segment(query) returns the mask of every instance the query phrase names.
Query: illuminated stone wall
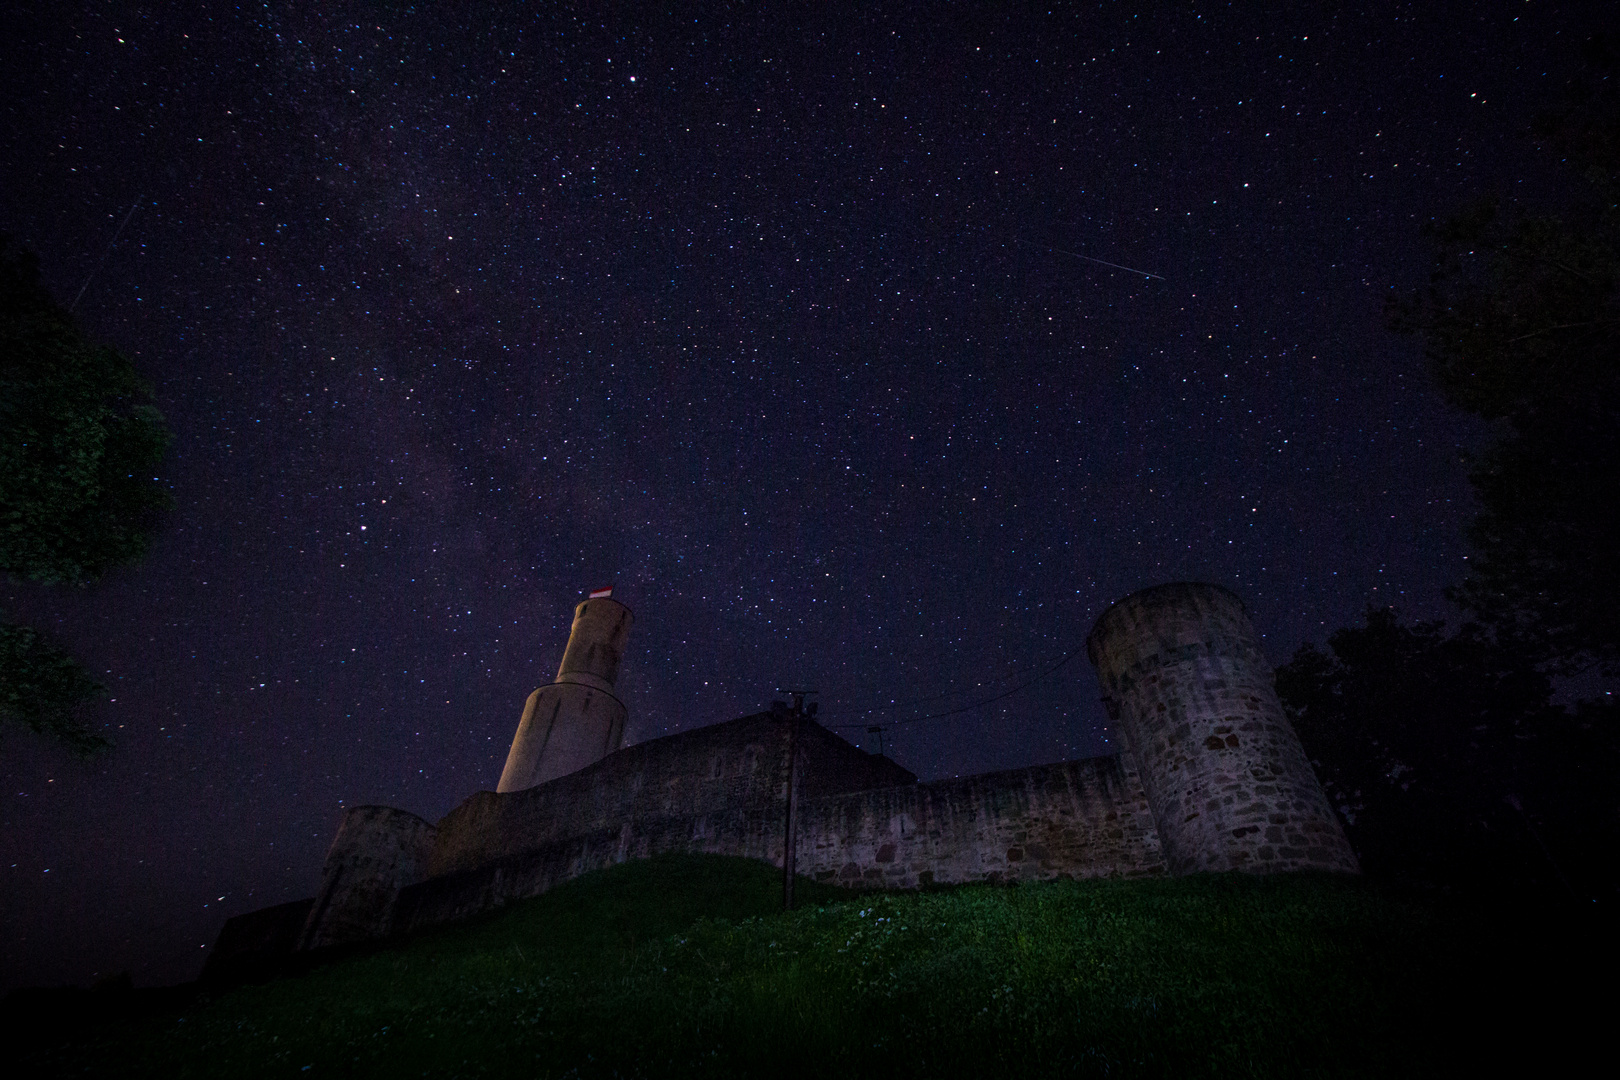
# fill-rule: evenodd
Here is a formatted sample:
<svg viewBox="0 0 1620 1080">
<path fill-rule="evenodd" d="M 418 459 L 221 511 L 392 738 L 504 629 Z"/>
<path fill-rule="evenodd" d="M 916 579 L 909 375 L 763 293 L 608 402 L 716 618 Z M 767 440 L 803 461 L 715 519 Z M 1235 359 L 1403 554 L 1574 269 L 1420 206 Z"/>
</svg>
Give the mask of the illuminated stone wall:
<svg viewBox="0 0 1620 1080">
<path fill-rule="evenodd" d="M 959 882 L 1048 879 L 1056 877 L 1140 877 L 1165 873 L 1165 866 L 1143 788 L 1127 760 L 1104 757 L 808 800 L 803 806 L 796 861 L 800 873 L 853 888 L 906 888 Z"/>
<path fill-rule="evenodd" d="M 1274 691 L 1274 674 L 1239 598 L 1220 586 L 1178 582 L 1144 590 L 1120 600 L 1101 616 L 1087 642 L 1111 711 L 1140 771 L 1171 874 L 1229 870 L 1272 872 L 1305 869 L 1357 872 L 1356 858 Z"/>
<path fill-rule="evenodd" d="M 912 888 L 966 882 L 1310 869 L 1356 872 L 1356 860 L 1274 692 L 1272 673 L 1239 598 L 1218 586 L 1183 583 L 1146 589 L 1114 604 L 1099 620 L 1087 643 L 1126 750 L 1111 756 L 924 783 L 886 757 L 868 755 L 811 720 L 799 725 L 796 860 L 799 874 L 856 888 Z M 519 791 L 477 793 L 435 825 L 387 807 L 354 808 L 343 820 L 299 942 L 307 949 L 417 929 L 483 912 L 603 867 L 664 853 L 712 853 L 783 862 L 792 718 L 778 710 L 673 735 L 620 750 L 564 776 Z M 239 925 L 234 948 L 288 936 L 248 920 Z"/>
</svg>

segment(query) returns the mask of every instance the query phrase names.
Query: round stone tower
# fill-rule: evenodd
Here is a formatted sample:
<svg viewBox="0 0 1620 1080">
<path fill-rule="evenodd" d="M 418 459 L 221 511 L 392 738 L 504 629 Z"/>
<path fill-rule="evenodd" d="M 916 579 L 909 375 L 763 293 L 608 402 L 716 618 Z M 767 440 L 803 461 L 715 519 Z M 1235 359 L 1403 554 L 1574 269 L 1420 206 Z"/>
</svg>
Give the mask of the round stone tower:
<svg viewBox="0 0 1620 1080">
<path fill-rule="evenodd" d="M 1097 669 L 1109 711 L 1138 766 L 1171 874 L 1232 870 L 1271 872 L 1300 869 L 1358 872 L 1357 861 L 1274 691 L 1274 675 L 1239 598 L 1221 586 L 1176 582 L 1139 591 L 1115 603 L 1099 619 L 1086 644 Z"/>
<path fill-rule="evenodd" d="M 436 833 L 436 827 L 413 814 L 386 806 L 359 806 L 346 809 L 326 859 L 322 883 L 299 938 L 296 948 L 309 949 L 375 938 L 390 933 L 395 902 L 400 889 L 419 880 Z"/>
<path fill-rule="evenodd" d="M 633 619 L 630 610 L 607 595 L 595 595 L 577 606 L 568 643 L 554 683 L 538 689 L 528 698 L 496 791 L 504 793 L 526 789 L 581 769 L 621 747 L 627 711 L 612 691 Z"/>
</svg>

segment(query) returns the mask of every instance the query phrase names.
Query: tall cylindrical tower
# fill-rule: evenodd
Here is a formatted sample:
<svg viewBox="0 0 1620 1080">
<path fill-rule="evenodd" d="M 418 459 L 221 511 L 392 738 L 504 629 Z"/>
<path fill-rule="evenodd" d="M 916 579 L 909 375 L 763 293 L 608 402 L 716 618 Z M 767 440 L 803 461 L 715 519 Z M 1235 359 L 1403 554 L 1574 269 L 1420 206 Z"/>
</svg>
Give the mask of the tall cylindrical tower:
<svg viewBox="0 0 1620 1080">
<path fill-rule="evenodd" d="M 627 712 L 612 690 L 633 618 L 629 608 L 613 600 L 605 589 L 577 606 L 569 640 L 555 682 L 536 690 L 527 701 L 496 791 L 504 793 L 526 789 L 581 769 L 621 747 Z"/>
<path fill-rule="evenodd" d="M 1221 586 L 1176 582 L 1139 591 L 1115 603 L 1099 619 L 1086 643 L 1112 716 L 1138 764 L 1171 874 L 1237 869 L 1262 872 L 1307 869 L 1358 872 L 1357 861 L 1274 691 L 1274 675 L 1239 598 Z"/>
</svg>

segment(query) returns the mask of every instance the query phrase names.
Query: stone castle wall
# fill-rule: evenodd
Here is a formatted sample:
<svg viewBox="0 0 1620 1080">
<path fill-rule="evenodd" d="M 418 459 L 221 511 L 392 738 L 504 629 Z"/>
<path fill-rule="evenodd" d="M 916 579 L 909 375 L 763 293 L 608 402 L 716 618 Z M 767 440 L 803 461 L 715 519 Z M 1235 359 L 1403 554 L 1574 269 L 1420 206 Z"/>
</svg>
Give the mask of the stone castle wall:
<svg viewBox="0 0 1620 1080">
<path fill-rule="evenodd" d="M 388 853 L 403 851 L 399 840 L 384 835 L 356 844 L 391 819 L 380 806 L 348 810 L 328 862 L 320 897 L 231 919 L 222 932 L 209 968 L 216 979 L 251 970 L 299 939 L 322 947 L 411 932 L 483 913 L 607 866 L 664 853 L 711 853 L 750 857 L 781 866 L 785 823 L 787 720 L 766 713 L 630 747 L 573 776 L 510 795 L 479 792 L 434 827 L 399 811 L 406 838 L 429 839 L 416 865 Z M 868 755 L 808 721 L 801 729 L 801 772 L 795 852 L 799 874 L 857 889 L 910 888 L 939 884 L 1104 876 L 1156 876 L 1167 871 L 1144 790 L 1127 757 L 1104 757 L 924 783 L 885 758 Z"/>
<path fill-rule="evenodd" d="M 509 793 L 480 792 L 442 818 L 423 876 L 461 873 L 581 837 L 619 831 L 628 824 L 642 835 L 663 837 L 671 830 L 691 835 L 692 850 L 717 851 L 763 858 L 771 851 L 780 859 L 791 720 L 786 715 L 764 713 L 661 738 L 626 748 L 576 772 L 536 787 Z M 799 787 L 801 799 L 876 787 L 915 784 L 916 776 L 886 758 L 868 755 L 808 720 L 801 727 Z"/>
<path fill-rule="evenodd" d="M 856 888 L 913 888 L 932 884 L 1100 876 L 1133 877 L 1235 869 L 1257 872 L 1309 869 L 1356 872 L 1356 860 L 1273 690 L 1273 674 L 1239 599 L 1219 586 L 1183 583 L 1142 590 L 1115 604 L 1099 619 L 1087 643 L 1126 749 L 1119 755 L 925 783 L 885 757 L 868 755 L 814 722 L 776 711 L 672 735 L 620 750 L 570 774 L 519 791 L 477 793 L 435 825 L 388 807 L 357 807 L 346 813 L 298 941 L 307 949 L 418 929 L 480 913 L 614 863 L 665 853 L 716 853 L 783 863 L 791 744 L 797 722 L 796 865 L 800 874 Z M 289 937 L 279 921 L 238 917 L 222 932 L 220 950 Z"/>
<path fill-rule="evenodd" d="M 227 920 L 208 955 L 200 976 L 202 982 L 253 980 L 271 977 L 276 973 L 280 962 L 294 952 L 314 902 L 313 897 L 240 914 Z"/>
<path fill-rule="evenodd" d="M 378 936 L 390 932 L 399 887 L 424 875 L 426 857 L 434 841 L 436 827 L 411 813 L 386 806 L 359 806 L 346 809 L 324 865 L 322 886 L 316 896 L 297 944 L 300 949 L 310 949 Z"/>
<path fill-rule="evenodd" d="M 416 874 L 381 880 L 391 865 L 409 871 L 403 861 L 374 858 L 363 889 L 349 892 L 350 906 L 318 899 L 306 938 L 326 945 L 418 929 L 464 917 L 533 895 L 598 868 L 664 853 L 716 853 L 782 863 L 791 717 L 766 713 L 638 744 L 559 780 L 513 793 L 480 792 L 455 809 L 426 834 L 409 821 L 411 836 L 428 839 Z M 893 888 L 977 881 L 1160 874 L 1166 869 L 1143 788 L 1128 759 L 1105 757 L 923 784 L 889 759 L 867 754 L 807 719 L 799 727 L 799 795 L 795 850 L 798 873 L 856 888 Z M 328 864 L 327 877 L 339 882 L 379 808 L 351 809 Z M 377 843 L 386 853 L 400 846 L 386 837 Z"/>
<path fill-rule="evenodd" d="M 1127 759 L 1110 756 L 802 801 L 796 849 L 799 873 L 857 888 L 905 888 L 961 882 L 1047 879 L 1055 877 L 1150 876 L 1166 872 L 1156 830 L 1139 778 Z"/>
<path fill-rule="evenodd" d="M 795 851 L 799 874 L 853 888 L 912 888 L 934 884 L 1103 876 L 1136 877 L 1164 874 L 1165 866 L 1143 789 L 1126 760 L 1104 757 L 922 784 L 910 783 L 800 799 Z M 621 862 L 666 853 L 708 853 L 745 856 L 781 865 L 785 819 L 779 798 L 745 808 L 685 807 L 699 812 L 628 818 L 553 837 L 535 848 L 509 842 L 500 853 L 468 860 L 469 865 L 405 886 L 399 894 L 392 933 L 408 932 L 459 919 L 544 892 L 565 881 Z"/>
</svg>

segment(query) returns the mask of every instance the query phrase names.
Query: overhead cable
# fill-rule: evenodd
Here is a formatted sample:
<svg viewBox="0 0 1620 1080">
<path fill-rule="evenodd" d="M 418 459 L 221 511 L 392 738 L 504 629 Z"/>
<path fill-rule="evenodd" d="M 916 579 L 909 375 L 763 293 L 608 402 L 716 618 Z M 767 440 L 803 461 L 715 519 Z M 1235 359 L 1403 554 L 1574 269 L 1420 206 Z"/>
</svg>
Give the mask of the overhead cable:
<svg viewBox="0 0 1620 1080">
<path fill-rule="evenodd" d="M 1083 645 L 1065 655 L 1052 666 L 1039 674 L 1001 693 L 974 703 L 938 713 L 892 721 L 891 724 L 895 726 L 942 718 L 965 713 L 1006 698 L 1023 690 L 1046 678 L 1061 669 L 1085 649 Z M 867 726 L 864 724 L 824 724 L 830 728 L 854 728 Z M 874 708 L 864 712 L 876 711 Z"/>
</svg>

